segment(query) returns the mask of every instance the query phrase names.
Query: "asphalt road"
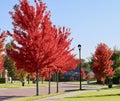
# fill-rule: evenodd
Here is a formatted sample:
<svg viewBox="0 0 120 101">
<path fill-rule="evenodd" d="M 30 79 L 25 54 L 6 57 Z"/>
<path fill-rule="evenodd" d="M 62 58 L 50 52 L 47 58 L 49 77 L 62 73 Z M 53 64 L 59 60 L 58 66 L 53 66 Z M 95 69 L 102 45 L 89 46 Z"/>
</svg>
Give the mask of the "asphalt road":
<svg viewBox="0 0 120 101">
<path fill-rule="evenodd" d="M 24 87 L 26 88 L 16 88 L 4 89 L 0 89 L 0 101 L 3 101 L 7 99 L 19 97 L 33 96 L 36 95 L 36 88 L 34 87 L 28 88 Z M 70 90 L 75 89 L 79 89 L 79 85 L 75 84 L 60 83 L 59 84 L 59 92 L 69 91 Z M 39 87 L 39 95 L 44 94 L 48 94 L 48 87 Z M 56 87 L 51 87 L 51 93 L 55 93 L 56 91 Z"/>
</svg>

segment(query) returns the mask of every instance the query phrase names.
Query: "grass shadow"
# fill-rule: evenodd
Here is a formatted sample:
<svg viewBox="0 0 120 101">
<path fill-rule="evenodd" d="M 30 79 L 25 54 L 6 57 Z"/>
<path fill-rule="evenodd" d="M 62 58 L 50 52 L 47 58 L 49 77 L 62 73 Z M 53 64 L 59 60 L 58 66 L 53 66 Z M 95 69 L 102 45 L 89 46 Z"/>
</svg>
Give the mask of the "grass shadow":
<svg viewBox="0 0 120 101">
<path fill-rule="evenodd" d="M 76 89 L 66 90 L 63 92 L 67 92 L 78 91 L 89 91 L 92 90 L 90 91 L 94 90 L 99 91 L 101 89 L 98 89 L 94 88 L 96 89 L 92 88 L 86 88 L 88 89 L 83 89 L 79 90 L 81 89 Z"/>
<path fill-rule="evenodd" d="M 0 96 L 0 101 L 4 101 L 10 99 L 15 98 L 26 97 L 24 96 Z"/>
<path fill-rule="evenodd" d="M 63 92 L 69 92 L 76 91 L 80 91 L 80 89 L 72 89 L 70 90 L 66 90 Z M 82 89 L 81 91 L 85 90 L 86 89 Z"/>
</svg>

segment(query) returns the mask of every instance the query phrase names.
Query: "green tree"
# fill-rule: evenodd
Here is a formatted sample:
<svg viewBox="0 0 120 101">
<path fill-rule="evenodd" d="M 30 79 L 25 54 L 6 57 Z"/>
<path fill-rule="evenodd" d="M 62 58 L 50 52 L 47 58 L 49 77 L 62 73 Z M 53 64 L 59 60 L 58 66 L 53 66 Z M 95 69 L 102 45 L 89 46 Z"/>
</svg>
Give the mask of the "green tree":
<svg viewBox="0 0 120 101">
<path fill-rule="evenodd" d="M 114 62 L 112 66 L 113 66 L 114 70 L 115 69 L 117 68 L 120 67 L 120 51 L 115 49 L 114 52 L 114 53 L 111 58 L 113 61 Z"/>
<path fill-rule="evenodd" d="M 85 71 L 90 72 L 92 70 L 91 67 L 90 62 L 86 61 L 84 61 L 82 65 L 83 68 L 84 66 Z"/>
<path fill-rule="evenodd" d="M 111 58 L 113 60 L 113 64 L 112 67 L 114 68 L 115 72 L 114 77 L 120 78 L 120 51 L 116 49 L 115 48 L 114 53 Z"/>
<path fill-rule="evenodd" d="M 8 76 L 14 78 L 15 78 L 15 73 L 16 71 L 15 64 L 11 58 L 7 55 L 5 58 L 4 66 L 8 71 Z"/>
<path fill-rule="evenodd" d="M 4 61 L 4 66 L 7 70 L 8 72 L 8 76 L 14 78 L 15 78 L 16 70 L 14 61 L 10 58 L 8 54 L 6 52 L 5 63 Z M 6 48 L 8 48 L 12 47 L 11 44 L 12 43 L 7 43 L 6 46 Z"/>
</svg>

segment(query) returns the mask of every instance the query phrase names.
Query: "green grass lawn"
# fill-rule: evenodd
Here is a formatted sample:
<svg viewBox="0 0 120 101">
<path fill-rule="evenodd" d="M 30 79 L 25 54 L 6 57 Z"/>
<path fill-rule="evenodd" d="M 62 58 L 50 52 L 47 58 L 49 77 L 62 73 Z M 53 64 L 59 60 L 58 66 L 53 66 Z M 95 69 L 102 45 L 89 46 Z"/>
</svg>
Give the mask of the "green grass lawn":
<svg viewBox="0 0 120 101">
<path fill-rule="evenodd" d="M 61 99 L 55 101 L 119 101 L 120 99 L 120 89 L 116 88 L 112 88 L 114 89 L 105 89 L 98 91 L 94 91 L 90 92 L 82 93 L 73 97 L 68 97 Z"/>
<path fill-rule="evenodd" d="M 0 84 L 0 89 L 3 88 L 22 88 L 23 87 L 20 81 L 16 81 L 13 83 Z M 24 88 L 27 87 L 25 88 L 30 87 L 36 87 L 36 84 L 31 82 L 28 84 L 26 81 Z M 40 81 L 39 84 L 39 86 L 43 87 L 41 86 L 45 87 L 48 87 L 48 82 L 44 82 L 43 85 Z M 51 82 L 51 86 L 55 86 L 56 85 L 55 82 Z"/>
</svg>

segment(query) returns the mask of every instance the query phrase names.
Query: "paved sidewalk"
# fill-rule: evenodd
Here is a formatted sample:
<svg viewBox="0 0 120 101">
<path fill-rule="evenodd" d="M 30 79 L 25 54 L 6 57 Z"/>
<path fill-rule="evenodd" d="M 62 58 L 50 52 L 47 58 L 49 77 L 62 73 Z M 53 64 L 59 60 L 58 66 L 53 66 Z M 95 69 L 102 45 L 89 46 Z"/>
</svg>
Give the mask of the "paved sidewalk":
<svg viewBox="0 0 120 101">
<path fill-rule="evenodd" d="M 45 98 L 37 100 L 33 100 L 36 101 L 54 101 L 61 98 L 70 97 L 75 96 L 81 93 L 88 92 L 92 90 L 85 90 L 83 91 L 75 91 L 69 92 L 62 94 L 58 95 Z M 93 90 L 92 91 L 96 91 L 97 90 Z"/>
</svg>

